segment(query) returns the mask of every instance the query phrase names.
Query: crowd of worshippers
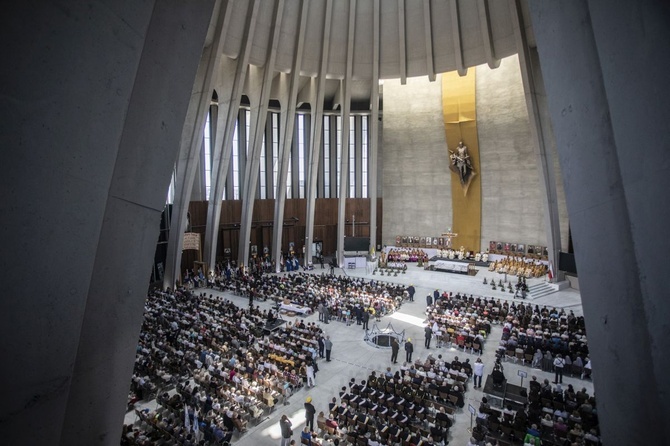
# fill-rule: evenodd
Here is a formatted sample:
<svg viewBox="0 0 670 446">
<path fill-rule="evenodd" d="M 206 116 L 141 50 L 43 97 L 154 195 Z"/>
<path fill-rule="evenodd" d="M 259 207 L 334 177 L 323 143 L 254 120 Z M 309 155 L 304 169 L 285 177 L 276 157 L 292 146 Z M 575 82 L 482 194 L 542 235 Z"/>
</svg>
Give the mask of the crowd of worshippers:
<svg viewBox="0 0 670 446">
<path fill-rule="evenodd" d="M 320 311 L 320 320 L 327 322 L 332 319 L 344 321 L 355 318 L 360 324 L 357 308 L 365 309 L 378 317 L 396 311 L 402 304 L 405 287 L 401 285 L 345 276 L 335 276 L 324 274 L 317 275 L 302 272 L 283 275 L 257 275 L 239 274 L 228 283 L 217 282 L 214 288 L 230 290 L 237 294 L 249 297 L 250 302 L 258 300 L 271 300 L 279 303 L 284 301 L 307 307 L 314 311 L 324 307 L 328 314 L 324 317 L 325 310 Z M 360 312 L 361 319 L 364 312 Z"/>
<path fill-rule="evenodd" d="M 389 367 L 384 373 L 372 372 L 368 378 L 357 383 L 353 379 L 340 392 L 340 404 L 336 405 L 336 397 L 329 405 L 330 417 L 326 422 L 327 426 L 336 427 L 336 432 L 351 443 L 356 444 L 360 438 L 368 438 L 368 443 L 384 445 L 409 443 L 427 445 L 446 445 L 448 432 L 454 421 L 452 416 L 455 410 L 464 406 L 464 394 L 469 376 L 466 371 L 472 372 L 468 362 L 461 363 L 456 356 L 451 363 L 444 361 L 440 355 L 437 359 L 430 356 L 424 361 L 419 360 L 411 364 L 406 363 L 394 374 Z"/>
<path fill-rule="evenodd" d="M 486 397 L 482 398 L 478 411 L 476 426 L 473 431 L 473 439 L 479 442 L 499 438 L 510 441 L 533 445 L 547 444 L 592 445 L 600 444 L 598 419 L 595 396 L 590 396 L 585 388 L 576 392 L 571 384 L 565 389 L 560 383 L 553 387 L 547 378 L 541 384 L 534 375 L 529 383 L 528 404 L 514 408 L 509 405 L 500 410 L 491 406 Z"/>
<path fill-rule="evenodd" d="M 485 338 L 490 334 L 492 324 L 496 319 L 494 315 L 494 308 L 498 310 L 503 305 L 499 300 L 476 297 L 443 292 L 426 310 L 427 315 L 433 335 L 437 342 L 437 346 L 448 345 L 455 346 L 465 349 L 469 348 L 472 353 L 482 353 Z"/>
<path fill-rule="evenodd" d="M 138 400 L 156 398 L 160 407 L 154 412 L 140 412 L 140 425 L 123 427 L 126 444 L 153 444 L 158 438 L 170 439 L 183 444 L 205 444 L 229 441 L 235 432 L 244 433 L 248 422 L 257 421 L 261 415 L 305 385 L 313 385 L 318 368 L 315 359 L 324 350 L 319 348 L 319 342 L 323 340 L 323 331 L 313 323 L 291 323 L 265 339 L 263 329 L 267 321 L 277 317 L 269 310 L 239 308 L 228 300 L 203 293 L 196 295 L 185 289 L 167 292 L 153 291 L 146 300 L 143 326 L 138 344 L 134 372 L 129 399 L 129 408 Z"/>
<path fill-rule="evenodd" d="M 422 249 L 410 248 L 393 248 L 388 251 L 387 257 L 388 261 L 395 262 L 403 261 L 410 262 L 420 262 L 418 261 L 427 262 L 428 260 L 428 256 L 426 252 Z"/>
<path fill-rule="evenodd" d="M 568 313 L 561 309 L 543 307 L 520 304 L 510 306 L 504 322 L 502 337 L 499 346 L 500 356 L 504 355 L 522 359 L 533 367 L 541 368 L 545 371 L 552 372 L 555 367 L 555 359 L 560 356 L 563 360 L 562 366 L 565 372 L 576 374 L 586 377 L 590 376 L 591 368 L 588 345 L 585 333 L 584 317 L 576 317 L 572 311 Z"/>
</svg>

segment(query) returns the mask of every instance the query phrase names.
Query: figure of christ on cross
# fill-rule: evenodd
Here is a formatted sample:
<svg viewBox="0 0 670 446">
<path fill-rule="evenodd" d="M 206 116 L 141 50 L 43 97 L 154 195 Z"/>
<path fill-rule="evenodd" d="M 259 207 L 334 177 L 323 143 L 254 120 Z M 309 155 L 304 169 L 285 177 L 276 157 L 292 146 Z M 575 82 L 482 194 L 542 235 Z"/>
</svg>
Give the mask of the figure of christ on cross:
<svg viewBox="0 0 670 446">
<path fill-rule="evenodd" d="M 458 236 L 458 234 L 453 232 L 452 232 L 451 228 L 448 228 L 447 232 L 440 235 L 447 238 L 446 239 L 446 247 L 450 249 L 452 248 L 452 239 Z"/>
</svg>

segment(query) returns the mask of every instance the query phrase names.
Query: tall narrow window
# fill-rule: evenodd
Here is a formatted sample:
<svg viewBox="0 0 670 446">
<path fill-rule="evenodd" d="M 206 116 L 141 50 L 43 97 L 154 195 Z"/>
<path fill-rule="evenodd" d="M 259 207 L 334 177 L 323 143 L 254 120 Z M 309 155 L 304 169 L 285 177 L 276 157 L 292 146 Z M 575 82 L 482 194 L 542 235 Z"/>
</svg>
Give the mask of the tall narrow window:
<svg viewBox="0 0 670 446">
<path fill-rule="evenodd" d="M 368 157 L 369 153 L 368 140 L 368 116 L 362 116 L 362 139 L 361 137 L 362 144 L 361 148 L 362 152 L 362 160 L 361 164 L 362 178 L 361 183 L 362 194 L 362 198 L 368 198 Z"/>
<path fill-rule="evenodd" d="M 175 175 L 174 168 L 173 170 L 166 200 L 167 205 L 168 204 L 173 204 L 174 202 L 175 188 Z"/>
<path fill-rule="evenodd" d="M 293 190 L 292 186 L 293 180 L 292 176 L 293 154 L 293 144 L 289 147 L 285 148 L 285 150 L 289 150 L 289 156 L 287 172 L 286 194 L 286 198 L 289 199 L 293 198 Z"/>
<path fill-rule="evenodd" d="M 299 170 L 298 173 L 299 189 L 298 194 L 298 198 L 305 198 L 305 135 L 304 131 L 305 121 L 305 114 L 298 114 L 298 166 Z"/>
<path fill-rule="evenodd" d="M 210 197 L 211 183 L 211 145 L 210 122 L 211 113 L 208 112 L 206 118 L 203 140 L 204 162 L 205 198 L 208 201 Z"/>
<path fill-rule="evenodd" d="M 238 127 L 239 120 L 236 124 L 233 137 L 232 152 L 232 162 L 233 168 L 232 172 L 233 194 L 233 200 L 240 200 L 240 173 L 239 169 L 240 165 Z"/>
<path fill-rule="evenodd" d="M 273 186 L 272 197 L 276 199 L 277 197 L 278 172 L 279 166 L 279 113 L 272 113 L 272 146 L 273 168 L 272 176 L 273 178 Z"/>
<path fill-rule="evenodd" d="M 249 159 L 249 149 L 250 133 L 251 125 L 250 112 L 249 110 L 245 110 L 245 121 L 246 127 L 245 136 L 246 154 L 245 161 Z"/>
<path fill-rule="evenodd" d="M 342 121 L 341 116 L 337 116 L 336 125 L 336 148 L 337 152 L 336 159 L 336 188 L 337 186 L 336 196 L 339 197 L 340 190 L 341 172 L 342 139 Z"/>
<path fill-rule="evenodd" d="M 260 159 L 260 170 L 259 179 L 260 195 L 260 199 L 267 199 L 267 192 L 266 188 L 267 184 L 266 179 L 266 139 L 264 134 L 262 143 Z"/>
<path fill-rule="evenodd" d="M 356 149 L 355 126 L 355 117 L 350 115 L 349 142 L 349 197 L 352 198 L 356 197 Z"/>
<path fill-rule="evenodd" d="M 330 164 L 331 160 L 330 155 L 330 116 L 324 116 L 323 129 L 323 150 L 324 168 L 323 172 L 324 196 L 326 198 L 331 198 L 330 189 Z"/>
</svg>

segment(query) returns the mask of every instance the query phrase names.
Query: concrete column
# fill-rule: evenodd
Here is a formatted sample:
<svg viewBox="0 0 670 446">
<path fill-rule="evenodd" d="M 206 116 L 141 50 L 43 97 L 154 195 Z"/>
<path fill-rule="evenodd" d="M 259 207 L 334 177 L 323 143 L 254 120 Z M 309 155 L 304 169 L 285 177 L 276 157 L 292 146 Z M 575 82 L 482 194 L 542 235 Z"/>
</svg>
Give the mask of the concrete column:
<svg viewBox="0 0 670 446">
<path fill-rule="evenodd" d="M 542 72 L 536 48 L 530 46 L 527 34 L 527 25 L 524 20 L 521 5 L 521 0 L 510 1 L 510 13 L 514 24 L 520 70 L 523 84 L 533 147 L 536 154 L 544 213 L 544 219 L 548 257 L 555 273 L 551 281 L 556 282 L 564 279 L 563 274 L 559 272 L 559 253 L 561 249 L 561 237 L 557 191 L 557 181 L 555 173 L 553 154 L 554 139 L 547 107 Z"/>
<path fill-rule="evenodd" d="M 348 40 L 347 47 L 347 59 L 345 77 L 341 82 L 340 87 L 342 94 L 342 105 L 341 112 L 342 120 L 340 185 L 338 203 L 337 250 L 337 258 L 341 268 L 344 264 L 345 213 L 347 193 L 349 186 L 348 177 L 349 179 L 349 142 L 351 98 L 351 86 L 353 74 L 353 60 L 354 44 L 356 0 L 349 0 Z"/>
<path fill-rule="evenodd" d="M 163 282 L 164 288 L 173 288 L 180 279 L 183 241 L 183 234 L 186 230 L 188 209 L 191 199 L 191 194 L 202 148 L 203 135 L 207 112 L 211 101 L 214 79 L 214 72 L 221 58 L 222 32 L 227 6 L 227 1 L 225 5 L 221 5 L 220 12 L 217 18 L 217 28 L 216 39 L 202 53 L 197 75 L 187 113 L 186 123 L 182 132 L 181 146 L 177 159 L 175 169 L 175 195 L 167 249 L 165 274 Z"/>
<path fill-rule="evenodd" d="M 338 205 L 337 245 L 337 262 L 341 268 L 344 264 L 344 252 L 345 224 L 346 214 L 345 216 L 347 194 L 349 189 L 349 165 L 350 115 L 350 100 L 345 99 L 348 91 L 350 97 L 350 89 L 349 82 L 342 81 L 345 85 L 340 88 L 345 92 L 343 102 L 341 117 L 342 117 L 341 136 L 340 184 L 339 190 Z"/>
<path fill-rule="evenodd" d="M 245 186 L 243 193 L 238 257 L 238 265 L 244 265 L 248 263 L 250 255 L 250 234 L 260 166 L 260 157 L 268 112 L 271 87 L 271 82 L 274 76 L 274 69 L 279 38 L 280 25 L 283 17 L 284 1 L 278 0 L 275 5 L 273 24 L 270 31 L 271 38 L 265 64 L 262 68 L 250 67 L 249 72 L 249 96 L 252 101 L 251 114 L 251 120 L 249 140 L 250 153 L 245 176 Z M 255 97 L 257 102 L 253 103 Z"/>
<path fill-rule="evenodd" d="M 316 99 L 312 104 L 313 108 L 312 110 L 311 143 L 309 149 L 309 165 L 308 180 L 306 186 L 306 227 L 304 264 L 306 265 L 311 261 L 314 254 L 312 251 L 312 244 L 314 241 L 314 225 L 315 203 L 317 192 L 317 179 L 319 172 L 320 161 L 323 132 L 323 87 L 315 95 L 321 99 Z M 325 78 L 322 82 L 318 82 L 321 86 L 325 85 Z"/>
<path fill-rule="evenodd" d="M 0 29 L 0 35 L 12 55 L 2 54 L 7 65 L 0 75 L 3 100 L 0 128 L 3 150 L 3 190 L 7 191 L 0 205 L 2 220 L 2 247 L 13 254 L 0 260 L 3 271 L 11 279 L 3 285 L 1 336 L 4 340 L 0 351 L 7 364 L 1 375 L 6 386 L 0 404 L 0 428 L 3 444 L 22 445 L 118 445 L 143 311 L 143 305 L 162 212 L 190 94 L 214 3 L 206 0 L 195 5 L 172 1 L 117 4 L 113 2 L 61 6 L 29 1 L 13 5 Z"/>
<path fill-rule="evenodd" d="M 379 66 L 380 26 L 379 22 L 380 0 L 374 0 L 373 5 L 373 64 L 370 97 L 370 105 L 371 111 L 369 125 L 369 140 L 368 194 L 370 201 L 370 241 L 369 252 L 372 248 L 376 248 L 377 224 L 378 173 L 379 164 L 378 160 L 379 130 L 380 126 L 379 105 Z M 431 69 L 432 67 L 432 58 L 427 58 L 431 60 Z M 423 6 L 429 8 L 429 4 Z"/>
<path fill-rule="evenodd" d="M 306 226 L 305 249 L 305 256 L 304 261 L 306 265 L 313 257 L 312 244 L 314 241 L 314 225 L 315 203 L 317 192 L 316 188 L 317 184 L 316 181 L 318 176 L 321 147 L 323 139 L 323 120 L 324 98 L 327 79 L 326 78 L 326 72 L 328 61 L 331 26 L 332 0 L 327 1 L 327 15 L 324 23 L 322 53 L 319 76 L 312 82 L 311 97 L 311 106 L 313 119 L 311 128 L 309 176 L 307 184 L 306 195 Z"/>
<path fill-rule="evenodd" d="M 243 56 L 235 60 L 224 57 L 221 62 L 220 70 L 217 74 L 217 82 L 216 87 L 219 94 L 219 118 L 216 125 L 216 133 L 212 166 L 213 177 L 207 216 L 207 221 L 205 241 L 205 257 L 211 266 L 215 263 L 218 244 L 219 228 L 223 195 L 226 184 L 230 189 L 233 183 L 229 178 L 233 139 L 236 125 L 237 125 L 243 86 L 248 66 L 248 60 L 252 39 L 246 38 L 244 42 Z M 248 15 L 247 31 L 250 25 L 251 15 Z M 232 191 L 228 191 L 228 195 L 232 197 Z M 254 19 L 251 23 L 255 23 Z M 234 73 L 231 77 L 230 73 Z"/>
<path fill-rule="evenodd" d="M 589 340 L 603 444 L 648 444 L 667 436 L 668 384 L 667 288 L 664 260 L 667 250 L 659 249 L 658 237 L 666 233 L 665 224 L 670 216 L 670 204 L 662 196 L 670 187 L 666 126 L 670 111 L 666 78 L 670 57 L 667 51 L 648 51 L 649 48 L 666 48 L 669 38 L 667 5 L 648 1 L 633 4 L 618 2 L 531 2 L 530 9 L 563 176 Z"/>
<path fill-rule="evenodd" d="M 299 30 L 296 36 L 296 49 L 292 63 L 292 70 L 289 76 L 281 76 L 279 85 L 281 110 L 280 121 L 280 136 L 279 153 L 280 161 L 275 202 L 272 247 L 272 257 L 275 262 L 275 270 L 279 273 L 281 259 L 280 254 L 282 243 L 284 212 L 286 197 L 286 186 L 295 119 L 295 114 L 297 106 L 297 100 L 301 85 L 300 80 L 300 69 L 302 65 L 302 57 L 308 8 L 304 1 L 300 1 L 300 23 Z M 330 29 L 330 15 L 332 11 L 332 0 L 327 0 L 325 29 Z"/>
</svg>

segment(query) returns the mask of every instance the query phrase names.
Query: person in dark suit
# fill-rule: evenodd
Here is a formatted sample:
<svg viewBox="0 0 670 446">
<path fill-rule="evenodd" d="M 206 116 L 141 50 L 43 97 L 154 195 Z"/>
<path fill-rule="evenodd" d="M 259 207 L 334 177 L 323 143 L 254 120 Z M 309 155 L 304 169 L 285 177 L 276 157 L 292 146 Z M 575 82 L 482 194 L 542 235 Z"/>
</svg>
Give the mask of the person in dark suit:
<svg viewBox="0 0 670 446">
<path fill-rule="evenodd" d="M 414 348 L 410 338 L 408 338 L 405 344 L 406 358 L 406 362 L 411 362 L 412 358 L 413 350 Z"/>
<path fill-rule="evenodd" d="M 363 310 L 361 318 L 362 320 L 363 327 L 361 327 L 365 330 L 368 330 L 369 328 L 369 323 L 370 315 L 368 311 L 367 310 Z"/>
<path fill-rule="evenodd" d="M 311 431 L 313 430 L 314 424 L 315 407 L 312 403 L 312 399 L 309 395 L 306 399 L 304 404 L 306 421 L 306 427 Z"/>
<path fill-rule="evenodd" d="M 409 301 L 412 302 L 414 301 L 415 287 L 412 285 L 410 285 L 406 290 L 408 293 L 409 297 Z"/>
<path fill-rule="evenodd" d="M 397 363 L 397 358 L 399 350 L 399 344 L 397 339 L 393 337 L 391 345 L 392 353 L 391 360 L 394 364 Z"/>
<path fill-rule="evenodd" d="M 425 336 L 425 345 L 424 343 L 425 348 L 429 349 L 432 337 L 432 330 L 430 324 L 429 324 L 424 328 Z"/>
</svg>

